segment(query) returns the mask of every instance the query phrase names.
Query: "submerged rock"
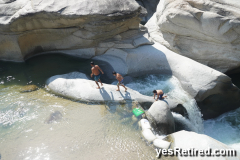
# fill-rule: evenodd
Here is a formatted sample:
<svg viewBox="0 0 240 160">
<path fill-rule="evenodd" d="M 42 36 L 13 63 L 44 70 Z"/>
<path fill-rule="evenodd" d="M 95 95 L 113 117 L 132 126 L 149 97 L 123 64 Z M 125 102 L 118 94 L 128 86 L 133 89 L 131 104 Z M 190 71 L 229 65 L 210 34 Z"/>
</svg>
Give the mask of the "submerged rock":
<svg viewBox="0 0 240 160">
<path fill-rule="evenodd" d="M 161 0 L 158 5 L 155 17 L 153 15 L 154 22 L 158 27 L 158 29 L 153 36 L 158 35 L 157 42 L 162 44 L 175 52 L 209 66 L 217 70 L 225 73 L 230 71 L 234 72 L 235 70 L 239 72 L 240 68 L 240 42 L 239 38 L 240 34 L 240 7 L 239 3 L 235 0 L 173 0 Z M 148 29 L 152 27 L 152 24 L 147 25 Z"/>
<path fill-rule="evenodd" d="M 150 108 L 146 113 L 147 118 L 151 124 L 151 126 L 157 131 L 161 133 L 159 134 L 164 134 L 164 135 L 173 133 L 175 130 L 175 125 L 173 116 L 168 105 L 168 104 L 163 101 L 156 101 L 158 102 L 154 102 Z"/>
<path fill-rule="evenodd" d="M 178 155 L 178 158 L 182 160 L 189 159 L 203 160 L 207 159 L 216 160 L 225 160 L 230 159 L 234 160 L 236 159 L 240 159 L 240 156 L 238 155 L 236 150 L 230 153 L 234 153 L 236 155 L 232 156 L 211 156 L 209 155 L 209 151 L 206 152 L 205 156 L 200 156 L 199 151 L 200 150 L 206 150 L 204 151 L 211 149 L 212 152 L 217 149 L 220 151 L 221 150 L 225 150 L 226 153 L 228 151 L 233 148 L 231 148 L 228 146 L 206 135 L 202 134 L 198 134 L 194 132 L 182 131 L 178 131 L 180 132 L 176 132 L 169 135 L 165 138 L 164 139 L 171 143 L 170 149 L 175 149 L 173 148 L 177 147 L 183 150 L 194 149 L 195 151 L 198 150 L 198 155 L 193 155 L 193 153 L 197 153 L 196 152 L 192 152 L 192 155 L 193 156 L 187 155 L 189 156 Z"/>
<path fill-rule="evenodd" d="M 39 89 L 36 85 L 25 85 L 27 86 L 23 86 L 20 90 L 21 93 L 28 92 L 30 92 L 35 91 Z"/>
<path fill-rule="evenodd" d="M 51 124 L 50 123 L 56 122 L 62 119 L 63 116 L 60 111 L 56 111 L 52 113 L 51 113 L 49 117 L 45 120 L 45 123 Z"/>
</svg>

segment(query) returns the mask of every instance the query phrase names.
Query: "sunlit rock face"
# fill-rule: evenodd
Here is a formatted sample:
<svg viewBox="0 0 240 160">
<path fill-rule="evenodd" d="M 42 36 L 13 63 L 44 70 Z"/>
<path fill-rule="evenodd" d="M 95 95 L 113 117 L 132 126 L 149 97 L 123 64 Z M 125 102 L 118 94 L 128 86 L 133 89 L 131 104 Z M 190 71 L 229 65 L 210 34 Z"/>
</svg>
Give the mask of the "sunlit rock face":
<svg viewBox="0 0 240 160">
<path fill-rule="evenodd" d="M 77 1 L 73 0 L 64 0 L 60 2 L 53 0 L 36 0 L 32 1 L 28 0 L 18 0 L 14 1 L 10 0 L 6 1 L 0 0 L 0 59 L 15 61 L 22 61 L 26 58 L 38 53 L 57 50 L 69 50 L 94 47 L 97 47 L 100 42 L 110 38 L 121 39 L 119 36 L 115 37 L 117 35 L 126 31 L 131 30 L 138 29 L 141 18 L 146 12 L 136 1 L 132 0 L 100 0 L 81 0 Z"/>
<path fill-rule="evenodd" d="M 233 151 L 233 149 L 230 147 L 206 135 L 202 134 L 197 134 L 199 133 L 184 131 L 185 130 L 177 132 L 176 132 L 167 136 L 164 140 L 171 142 L 171 144 L 170 148 L 173 149 L 180 148 L 183 150 L 189 150 L 187 154 L 192 156 L 191 159 L 202 160 L 210 159 L 215 160 L 237 159 L 239 159 L 240 158 L 237 152 L 238 151 Z M 210 157 L 211 153 L 213 154 L 214 150 L 218 150 L 220 148 L 226 150 L 230 150 L 232 149 L 232 152 L 227 154 L 231 154 L 231 156 L 217 156 L 219 153 L 216 152 L 216 155 Z M 189 157 L 178 154 L 177 156 L 179 160 L 184 160 L 189 159 Z M 199 156 L 204 154 L 196 153 L 196 151 L 202 150 L 206 151 L 204 152 L 205 156 Z"/>
<path fill-rule="evenodd" d="M 161 134 L 168 135 L 166 134 L 170 134 L 174 132 L 175 132 L 175 125 L 174 118 L 170 110 L 170 108 L 166 102 L 162 101 L 156 101 L 158 102 L 154 102 L 146 114 L 149 121 L 156 131 L 157 131 Z"/>
<path fill-rule="evenodd" d="M 164 45 L 175 52 L 209 66 L 222 72 L 235 72 L 239 71 L 240 65 L 240 41 L 239 37 L 240 33 L 240 6 L 237 0 L 232 0 L 165 0 L 161 0 L 156 11 L 156 18 L 155 22 L 159 27 L 158 31 L 159 37 L 158 42 Z"/>
</svg>

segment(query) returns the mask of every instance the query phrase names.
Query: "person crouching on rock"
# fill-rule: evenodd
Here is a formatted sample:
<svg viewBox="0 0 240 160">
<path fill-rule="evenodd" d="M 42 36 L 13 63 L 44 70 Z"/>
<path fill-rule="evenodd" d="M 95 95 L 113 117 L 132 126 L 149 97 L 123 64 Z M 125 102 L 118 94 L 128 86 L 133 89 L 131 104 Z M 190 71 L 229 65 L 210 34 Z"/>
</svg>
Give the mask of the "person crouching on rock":
<svg viewBox="0 0 240 160">
<path fill-rule="evenodd" d="M 91 69 L 92 73 L 91 74 L 91 78 L 94 74 L 94 79 L 98 87 L 96 88 L 99 89 L 100 89 L 100 87 L 98 83 L 98 80 L 100 82 L 102 86 L 103 86 L 103 85 L 100 79 L 101 74 L 102 73 L 103 75 L 104 73 L 99 66 L 94 64 L 94 62 L 89 63 L 91 64 L 92 68 Z M 101 73 L 100 72 L 101 70 Z"/>
<path fill-rule="evenodd" d="M 157 95 L 157 97 L 156 102 L 158 99 L 161 100 L 167 97 L 168 96 L 163 96 L 164 94 L 162 90 L 153 90 L 154 95 L 154 99 L 155 99 L 155 95 Z"/>
<path fill-rule="evenodd" d="M 116 76 L 116 78 L 118 81 L 117 85 L 118 89 L 116 89 L 116 91 L 120 91 L 119 85 L 120 87 L 120 85 L 125 88 L 125 93 L 127 90 L 128 89 L 124 86 L 123 82 L 123 78 L 121 74 L 117 73 L 114 71 L 112 72 L 113 76 Z"/>
</svg>

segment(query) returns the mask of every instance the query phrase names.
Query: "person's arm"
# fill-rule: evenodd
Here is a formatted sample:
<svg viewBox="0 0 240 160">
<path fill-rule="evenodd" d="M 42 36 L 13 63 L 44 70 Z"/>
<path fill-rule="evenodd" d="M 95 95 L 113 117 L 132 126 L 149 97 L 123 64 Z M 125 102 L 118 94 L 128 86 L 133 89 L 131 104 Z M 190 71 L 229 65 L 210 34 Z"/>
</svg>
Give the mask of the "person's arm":
<svg viewBox="0 0 240 160">
<path fill-rule="evenodd" d="M 98 65 L 98 68 L 101 72 L 103 75 L 104 73 L 100 67 Z"/>
<path fill-rule="evenodd" d="M 157 93 L 154 93 L 154 100 L 155 98 L 155 94 Z"/>
<path fill-rule="evenodd" d="M 91 74 L 91 78 L 93 75 L 93 69 L 91 69 L 92 73 Z"/>
<path fill-rule="evenodd" d="M 123 78 L 122 75 L 119 76 L 121 76 L 121 80 L 125 79 Z"/>
</svg>

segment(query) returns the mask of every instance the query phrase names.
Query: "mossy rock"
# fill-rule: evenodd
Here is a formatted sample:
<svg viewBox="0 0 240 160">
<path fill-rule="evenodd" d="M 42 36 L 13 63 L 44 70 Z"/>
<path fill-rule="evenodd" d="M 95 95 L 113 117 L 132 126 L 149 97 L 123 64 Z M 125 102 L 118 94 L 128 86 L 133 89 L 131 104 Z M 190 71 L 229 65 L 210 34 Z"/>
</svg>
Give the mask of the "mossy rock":
<svg viewBox="0 0 240 160">
<path fill-rule="evenodd" d="M 23 86 L 20 90 L 21 93 L 28 92 L 30 92 L 38 90 L 38 87 L 35 85 L 25 85 L 27 86 Z"/>
</svg>

